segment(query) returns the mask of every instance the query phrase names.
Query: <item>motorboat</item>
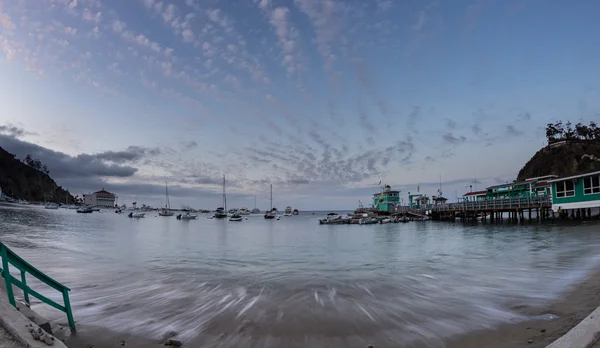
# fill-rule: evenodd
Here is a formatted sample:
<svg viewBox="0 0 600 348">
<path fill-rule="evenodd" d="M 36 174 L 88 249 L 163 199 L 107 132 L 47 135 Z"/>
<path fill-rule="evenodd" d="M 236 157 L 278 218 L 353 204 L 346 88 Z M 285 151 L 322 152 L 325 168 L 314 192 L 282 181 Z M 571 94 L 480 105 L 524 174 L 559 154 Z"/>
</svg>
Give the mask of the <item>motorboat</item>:
<svg viewBox="0 0 600 348">
<path fill-rule="evenodd" d="M 100 208 L 98 207 L 93 207 L 89 209 L 92 209 L 92 211 L 99 212 L 100 210 Z"/>
<path fill-rule="evenodd" d="M 196 214 L 192 214 L 188 212 L 184 214 L 181 214 L 177 215 L 177 219 L 180 220 L 192 220 L 197 219 L 197 215 Z"/>
<path fill-rule="evenodd" d="M 298 209 L 294 209 L 292 212 L 292 215 L 299 215 L 299 210 Z"/>
<path fill-rule="evenodd" d="M 93 210 L 89 207 L 81 207 L 76 210 L 77 213 L 83 213 L 88 214 L 93 212 Z"/>
<path fill-rule="evenodd" d="M 128 216 L 128 217 L 133 218 L 143 218 L 145 217 L 145 213 L 143 212 L 130 212 Z"/>
<path fill-rule="evenodd" d="M 284 215 L 285 216 L 287 217 L 292 216 L 292 208 L 291 206 L 288 206 L 285 208 Z"/>
<path fill-rule="evenodd" d="M 386 224 L 391 223 L 394 221 L 390 218 L 385 218 L 381 220 L 380 223 L 381 224 Z"/>
<path fill-rule="evenodd" d="M 246 208 L 241 208 L 240 210 L 239 208 L 239 212 L 238 210 L 239 215 L 246 216 L 244 215 L 249 215 L 252 213 Z"/>
<path fill-rule="evenodd" d="M 45 209 L 49 209 L 54 210 L 59 208 L 59 205 L 55 203 L 48 203 L 45 205 Z"/>
<path fill-rule="evenodd" d="M 320 219 L 319 222 L 321 224 L 343 224 L 348 223 L 347 219 L 342 218 L 341 216 L 336 213 L 328 213 L 326 218 L 324 219 Z"/>
<path fill-rule="evenodd" d="M 280 220 L 281 218 L 282 217 L 278 215 L 276 218 L 276 220 Z"/>
<path fill-rule="evenodd" d="M 364 218 L 359 220 L 359 224 L 362 225 L 376 224 L 379 223 L 378 219 L 374 218 Z"/>
<path fill-rule="evenodd" d="M 238 212 L 237 209 L 229 209 L 228 212 L 229 214 L 233 214 L 232 215 L 237 213 Z"/>
<path fill-rule="evenodd" d="M 233 214 L 230 218 L 229 221 L 233 221 L 237 222 L 238 221 L 242 221 L 243 219 L 243 217 L 238 213 Z"/>
<path fill-rule="evenodd" d="M 255 208 L 251 210 L 251 214 L 259 214 L 261 213 L 260 209 L 256 208 Z"/>
</svg>

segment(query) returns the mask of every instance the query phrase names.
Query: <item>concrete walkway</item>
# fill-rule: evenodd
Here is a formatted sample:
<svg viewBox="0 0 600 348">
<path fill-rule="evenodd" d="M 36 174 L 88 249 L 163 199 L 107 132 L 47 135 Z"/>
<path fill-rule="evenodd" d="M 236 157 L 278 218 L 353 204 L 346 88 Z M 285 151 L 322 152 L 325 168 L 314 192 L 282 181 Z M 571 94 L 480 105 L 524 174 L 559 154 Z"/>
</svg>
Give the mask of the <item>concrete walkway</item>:
<svg viewBox="0 0 600 348">
<path fill-rule="evenodd" d="M 7 348 L 25 348 L 25 346 L 14 340 L 14 339 L 0 324 L 0 347 Z"/>
</svg>

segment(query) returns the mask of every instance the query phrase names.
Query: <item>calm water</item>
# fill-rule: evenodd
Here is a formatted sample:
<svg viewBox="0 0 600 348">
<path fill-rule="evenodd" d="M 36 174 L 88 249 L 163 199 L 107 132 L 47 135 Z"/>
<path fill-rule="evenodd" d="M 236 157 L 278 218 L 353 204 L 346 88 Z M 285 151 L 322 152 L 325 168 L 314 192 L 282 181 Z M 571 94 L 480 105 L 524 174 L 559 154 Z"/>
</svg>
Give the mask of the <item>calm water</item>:
<svg viewBox="0 0 600 348">
<path fill-rule="evenodd" d="M 26 259 L 53 277 L 71 287 L 75 318 L 80 325 L 92 324 L 113 330 L 158 339 L 166 332 L 174 330 L 183 341 L 209 344 L 213 347 L 255 346 L 260 347 L 365 347 L 365 343 L 377 343 L 381 346 L 415 345 L 441 347 L 444 337 L 528 318 L 512 309 L 547 303 L 584 277 L 600 263 L 600 225 L 592 223 L 573 225 L 496 225 L 426 222 L 412 222 L 407 224 L 319 226 L 316 215 L 285 217 L 278 221 L 252 216 L 240 223 L 217 220 L 178 221 L 173 217 L 156 217 L 151 213 L 139 220 L 112 213 L 77 214 L 72 210 L 46 210 L 35 207 L 0 207 L 0 238 Z M 56 320 L 65 321 L 64 315 L 58 314 Z M 51 291 L 43 292 L 57 299 Z"/>
</svg>

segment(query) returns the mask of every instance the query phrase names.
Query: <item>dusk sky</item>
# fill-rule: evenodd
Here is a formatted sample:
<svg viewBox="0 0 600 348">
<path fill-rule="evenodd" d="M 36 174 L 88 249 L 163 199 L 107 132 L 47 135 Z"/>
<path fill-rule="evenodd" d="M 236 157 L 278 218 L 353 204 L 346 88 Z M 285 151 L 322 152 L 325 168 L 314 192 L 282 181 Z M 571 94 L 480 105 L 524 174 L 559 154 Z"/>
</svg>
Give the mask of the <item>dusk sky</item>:
<svg viewBox="0 0 600 348">
<path fill-rule="evenodd" d="M 199 209 L 220 207 L 221 177 L 227 175 L 228 207 L 253 207 L 256 194 L 259 208 L 268 208 L 269 185 L 273 183 L 275 206 L 282 210 L 287 204 L 300 209 L 354 209 L 360 200 L 368 204 L 380 181 L 402 191 L 405 201 L 408 191 L 436 195 L 441 175 L 443 195 L 453 200 L 469 190 L 512 180 L 525 162 L 545 144 L 545 124 L 557 120 L 600 121 L 600 2 L 596 0 L 469 0 L 293 0 L 0 0 L 0 146 L 22 158 L 29 154 L 47 164 L 53 179 L 76 195 L 104 189 L 115 192 L 123 203 L 164 204 L 164 182 L 169 181 L 172 206 L 190 205 Z"/>
</svg>

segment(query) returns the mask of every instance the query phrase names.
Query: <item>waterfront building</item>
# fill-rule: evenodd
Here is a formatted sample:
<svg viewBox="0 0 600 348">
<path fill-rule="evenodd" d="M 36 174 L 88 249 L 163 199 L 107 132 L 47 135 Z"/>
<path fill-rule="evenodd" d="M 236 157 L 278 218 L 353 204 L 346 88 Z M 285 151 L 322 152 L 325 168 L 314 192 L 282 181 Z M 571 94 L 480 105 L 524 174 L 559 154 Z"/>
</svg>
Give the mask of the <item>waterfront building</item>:
<svg viewBox="0 0 600 348">
<path fill-rule="evenodd" d="M 467 193 L 463 195 L 463 200 L 467 202 L 484 201 L 487 199 L 487 195 L 488 191 L 486 190 L 482 190 L 484 191 L 476 191 Z"/>
<path fill-rule="evenodd" d="M 423 194 L 410 194 L 410 191 L 409 193 L 409 208 L 412 209 L 419 209 L 426 208 L 429 203 L 429 197 Z"/>
<path fill-rule="evenodd" d="M 552 208 L 554 211 L 573 210 L 595 208 L 600 207 L 600 171 L 593 172 L 548 180 L 547 183 L 551 185 Z"/>
<path fill-rule="evenodd" d="M 391 190 L 391 187 L 389 185 L 385 185 L 383 191 L 378 193 L 374 194 L 373 199 L 373 208 L 379 211 L 384 211 L 388 212 L 394 210 L 395 206 L 399 205 L 400 199 L 400 192 L 398 191 Z"/>
<path fill-rule="evenodd" d="M 90 194 L 84 195 L 84 203 L 89 206 L 111 207 L 115 207 L 115 198 L 116 198 L 115 194 L 106 191 L 104 189 Z"/>
</svg>

